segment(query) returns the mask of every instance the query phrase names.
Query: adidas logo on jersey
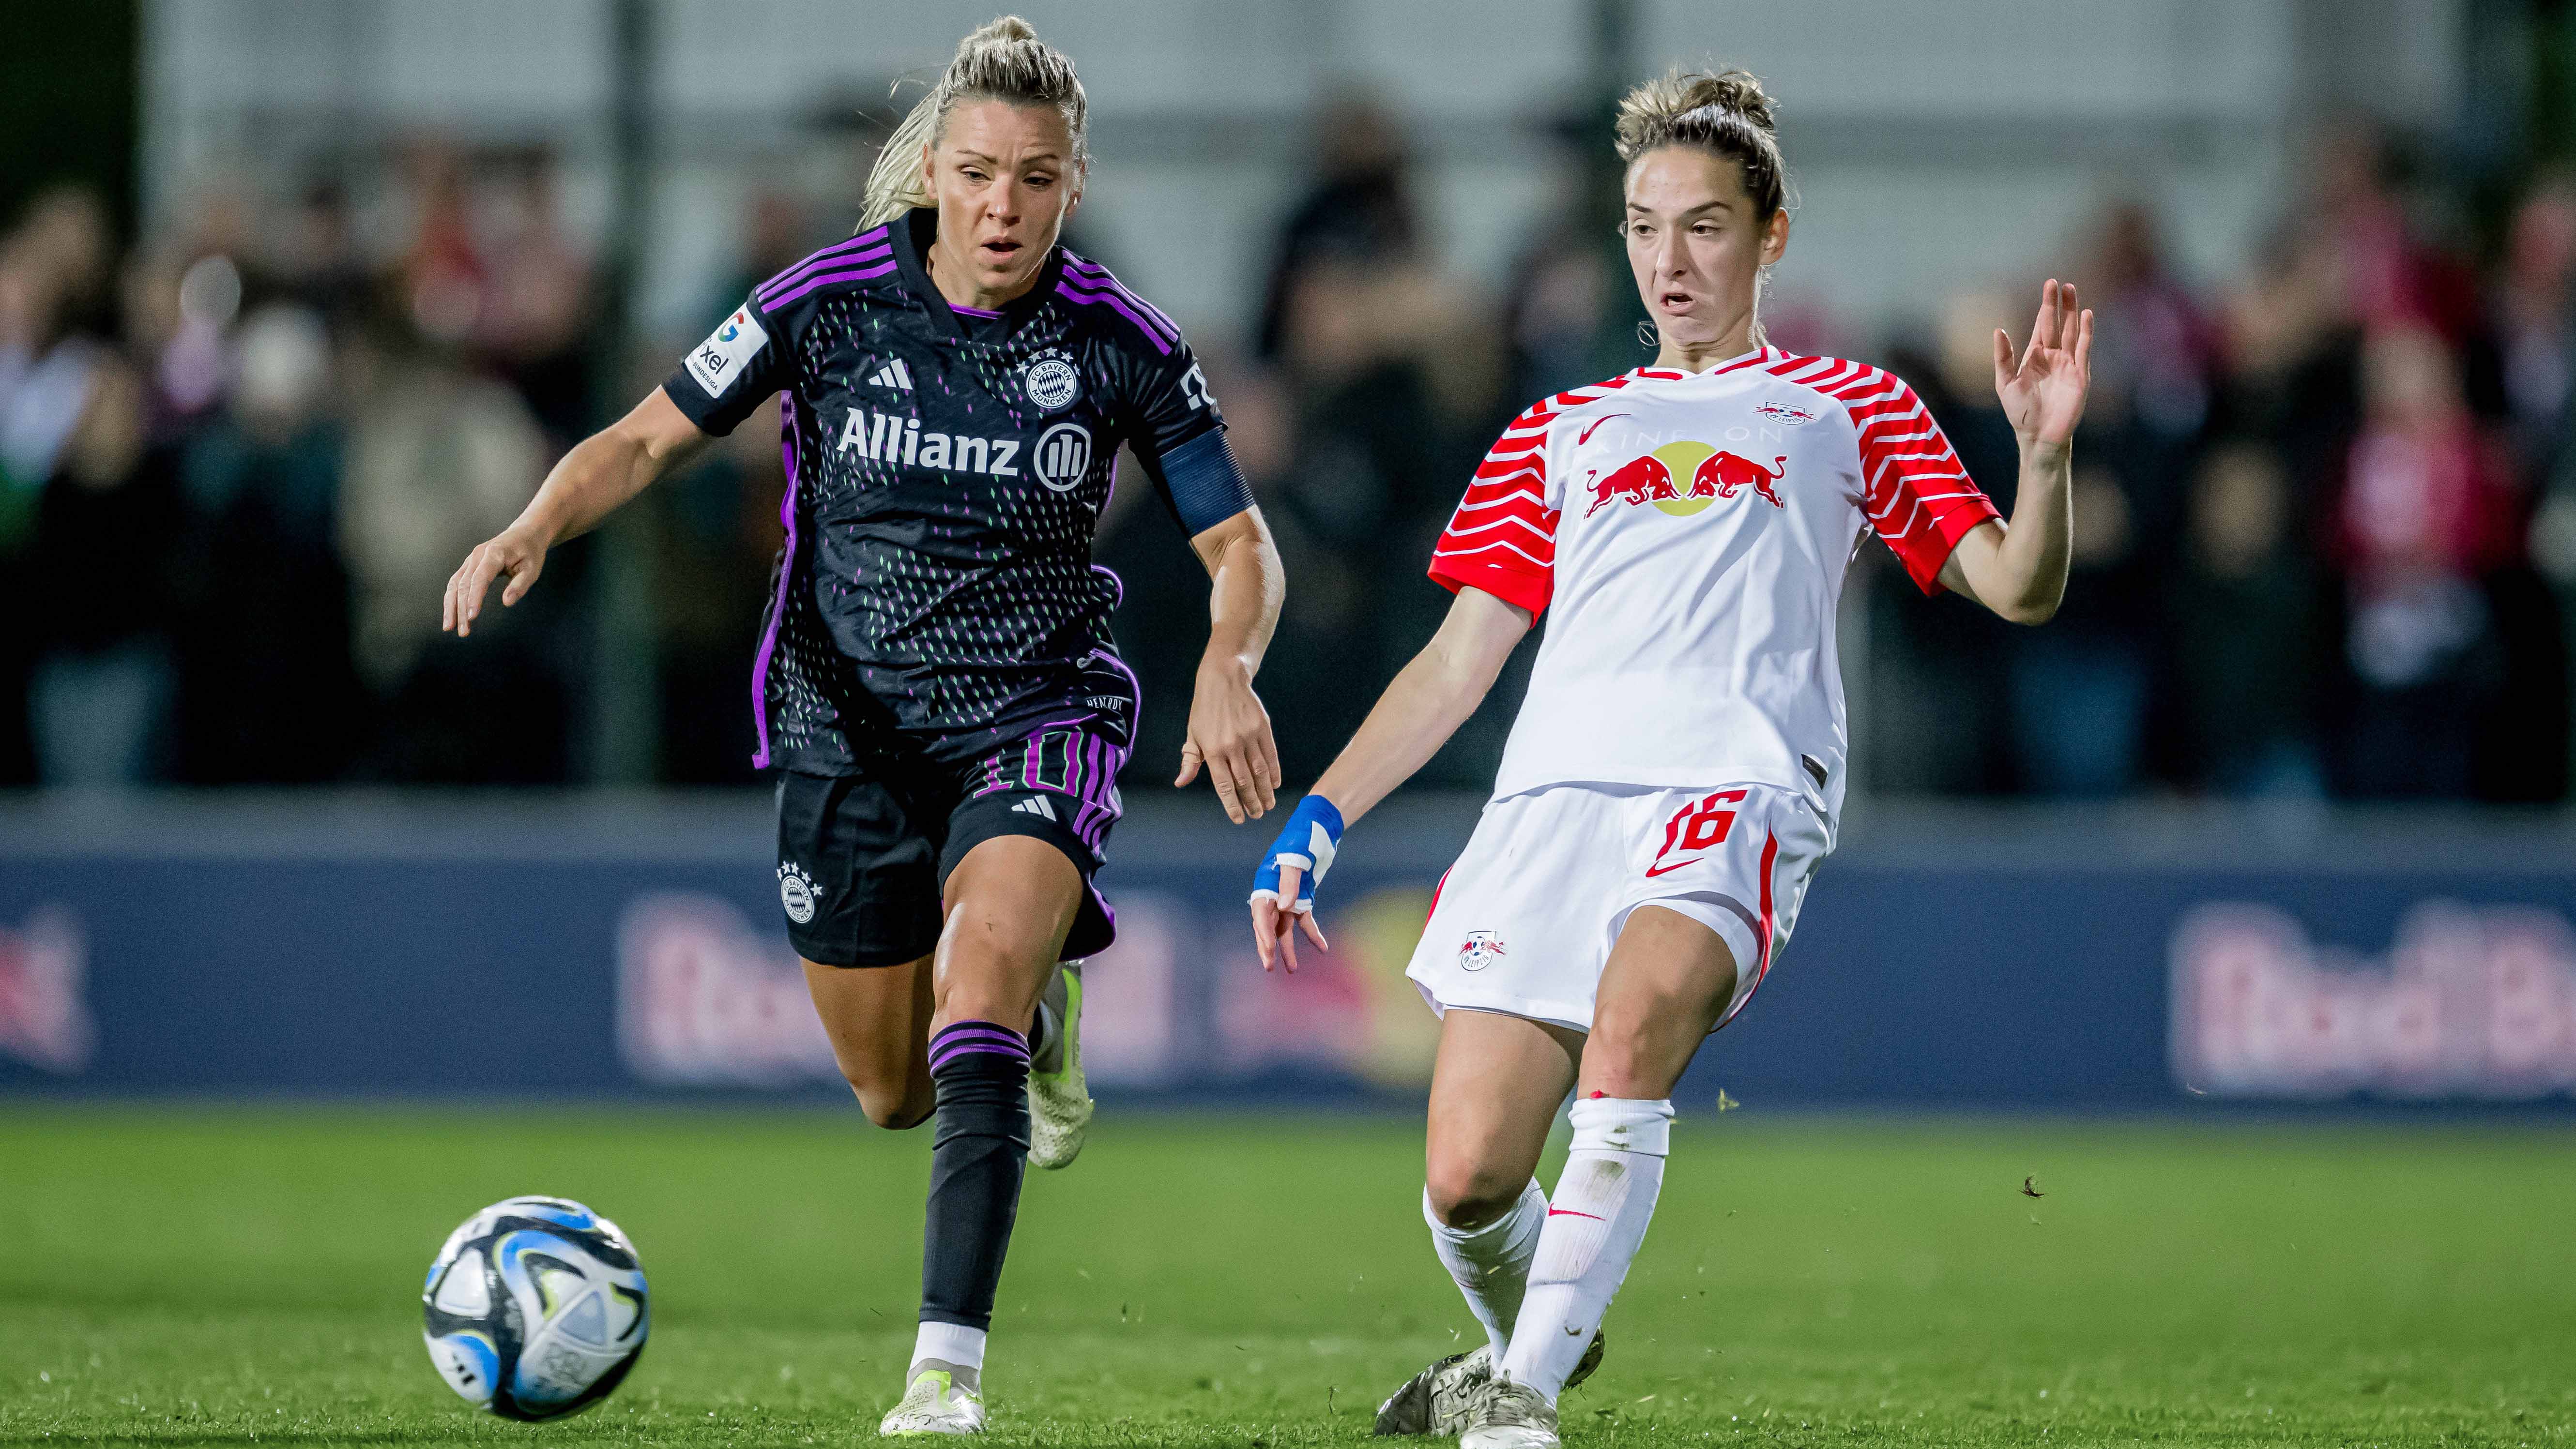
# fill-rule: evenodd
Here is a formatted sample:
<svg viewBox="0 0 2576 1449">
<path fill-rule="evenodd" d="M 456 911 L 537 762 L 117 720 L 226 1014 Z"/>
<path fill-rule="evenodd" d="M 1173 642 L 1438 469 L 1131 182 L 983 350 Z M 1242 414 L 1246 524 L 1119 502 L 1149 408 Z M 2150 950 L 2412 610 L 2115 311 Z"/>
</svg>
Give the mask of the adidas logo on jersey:
<svg viewBox="0 0 2576 1449">
<path fill-rule="evenodd" d="M 976 437 L 921 430 L 918 418 L 909 419 L 851 408 L 834 450 L 838 453 L 856 452 L 860 457 L 885 463 L 1007 477 L 1022 476 L 1016 461 L 1023 444 L 1017 439 Z"/>
<path fill-rule="evenodd" d="M 914 391 L 914 386 L 904 362 L 898 358 L 889 361 L 868 379 L 871 384 L 905 392 Z"/>
<path fill-rule="evenodd" d="M 1033 796 L 1012 808 L 1013 813 L 1025 813 L 1042 817 L 1052 822 L 1060 823 L 1060 819 L 1048 801 L 1042 796 Z"/>
</svg>

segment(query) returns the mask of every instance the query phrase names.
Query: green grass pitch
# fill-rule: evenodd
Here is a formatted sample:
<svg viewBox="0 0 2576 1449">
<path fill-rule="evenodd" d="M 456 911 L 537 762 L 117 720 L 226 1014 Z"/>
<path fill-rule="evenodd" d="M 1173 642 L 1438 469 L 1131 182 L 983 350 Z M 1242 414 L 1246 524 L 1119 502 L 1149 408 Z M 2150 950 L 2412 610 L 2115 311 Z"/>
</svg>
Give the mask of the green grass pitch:
<svg viewBox="0 0 2576 1449">
<path fill-rule="evenodd" d="M 1607 1365 L 1564 1405 L 1570 1445 L 2576 1444 L 2576 1133 L 2562 1127 L 2180 1124 L 1773 1117 L 1696 1112 L 1679 1131 L 1654 1232 L 1610 1317 Z M 870 1442 L 910 1345 L 928 1134 L 877 1133 L 853 1109 L 738 1114 L 503 1106 L 408 1110 L 43 1106 L 0 1104 L 0 1443 L 801 1445 Z M 1405 1120 L 1174 1116 L 1109 1111 L 1071 1171 L 1031 1175 L 987 1374 L 998 1439 L 1026 1445 L 1289 1445 L 1362 1443 L 1379 1397 L 1472 1326 L 1431 1255 L 1418 1213 L 1419 1125 Z M 485 1202 L 530 1191 L 577 1196 L 620 1221 L 636 1241 L 655 1292 L 652 1346 L 618 1396 L 586 1417 L 542 1427 L 507 1424 L 468 1410 L 435 1378 L 419 1339 L 419 1277 L 448 1228 Z"/>
</svg>

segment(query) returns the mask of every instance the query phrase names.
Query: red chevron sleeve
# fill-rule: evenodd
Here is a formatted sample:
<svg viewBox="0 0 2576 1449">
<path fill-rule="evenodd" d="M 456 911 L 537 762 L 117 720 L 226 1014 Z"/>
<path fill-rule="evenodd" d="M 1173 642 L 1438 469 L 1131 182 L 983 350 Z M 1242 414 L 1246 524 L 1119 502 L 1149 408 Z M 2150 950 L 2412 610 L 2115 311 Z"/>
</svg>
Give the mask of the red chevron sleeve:
<svg viewBox="0 0 2576 1449">
<path fill-rule="evenodd" d="M 1560 513 L 1547 505 L 1546 440 L 1548 424 L 1558 415 L 1551 399 L 1527 410 L 1503 432 L 1477 469 L 1461 503 L 1433 552 L 1429 576 L 1453 591 L 1471 585 L 1537 615 L 1545 610 L 1552 594 L 1555 531 Z"/>
<path fill-rule="evenodd" d="M 1865 512 L 1872 526 L 1925 594 L 1941 592 L 1938 575 L 1961 539 L 1977 526 L 2001 515 L 1970 478 L 1952 446 L 1913 390 L 1895 376 L 1871 367 L 1855 382 L 1831 390 L 1844 402 L 1858 430 Z"/>
</svg>

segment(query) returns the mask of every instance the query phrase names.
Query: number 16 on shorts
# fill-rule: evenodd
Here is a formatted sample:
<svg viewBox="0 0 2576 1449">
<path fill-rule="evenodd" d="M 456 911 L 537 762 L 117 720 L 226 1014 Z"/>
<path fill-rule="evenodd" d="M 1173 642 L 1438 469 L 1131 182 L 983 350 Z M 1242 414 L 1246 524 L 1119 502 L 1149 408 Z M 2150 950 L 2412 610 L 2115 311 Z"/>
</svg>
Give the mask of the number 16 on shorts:
<svg viewBox="0 0 2576 1449">
<path fill-rule="evenodd" d="M 1749 793 L 1744 788 L 1716 791 L 1682 806 L 1666 821 L 1660 851 L 1645 873 L 1650 879 L 1705 859 L 1706 853 L 1729 840 L 1739 809 Z"/>
</svg>

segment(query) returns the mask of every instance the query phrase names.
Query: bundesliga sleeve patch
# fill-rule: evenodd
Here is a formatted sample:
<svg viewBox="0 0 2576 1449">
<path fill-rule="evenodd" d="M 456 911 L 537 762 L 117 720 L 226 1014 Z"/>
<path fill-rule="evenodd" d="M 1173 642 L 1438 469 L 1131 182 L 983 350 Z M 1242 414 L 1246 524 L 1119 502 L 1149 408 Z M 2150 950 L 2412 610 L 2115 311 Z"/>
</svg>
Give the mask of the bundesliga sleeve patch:
<svg viewBox="0 0 2576 1449">
<path fill-rule="evenodd" d="M 686 358 L 685 368 L 711 398 L 718 398 L 769 340 L 767 334 L 746 308 L 738 309 Z"/>
</svg>

